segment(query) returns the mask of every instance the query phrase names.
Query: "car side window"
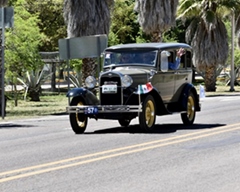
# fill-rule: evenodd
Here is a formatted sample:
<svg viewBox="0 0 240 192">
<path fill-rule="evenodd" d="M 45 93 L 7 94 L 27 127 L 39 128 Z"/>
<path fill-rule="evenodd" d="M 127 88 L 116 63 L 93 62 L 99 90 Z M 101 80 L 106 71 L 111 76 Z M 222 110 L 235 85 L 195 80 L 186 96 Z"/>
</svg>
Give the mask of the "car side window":
<svg viewBox="0 0 240 192">
<path fill-rule="evenodd" d="M 168 60 L 169 70 L 177 70 L 179 67 L 179 60 L 177 60 L 176 55 L 176 50 L 170 50 L 172 51 L 168 51 L 170 52 L 170 57 L 169 55 Z"/>
<path fill-rule="evenodd" d="M 183 55 L 182 56 L 180 62 L 179 69 L 184 69 L 191 68 L 192 66 L 192 53 L 189 51 L 185 51 L 187 52 Z"/>
<path fill-rule="evenodd" d="M 176 70 L 180 69 L 185 68 L 184 62 L 185 52 L 186 52 L 184 48 L 181 48 L 173 50 L 171 56 L 169 58 L 169 70 Z"/>
</svg>

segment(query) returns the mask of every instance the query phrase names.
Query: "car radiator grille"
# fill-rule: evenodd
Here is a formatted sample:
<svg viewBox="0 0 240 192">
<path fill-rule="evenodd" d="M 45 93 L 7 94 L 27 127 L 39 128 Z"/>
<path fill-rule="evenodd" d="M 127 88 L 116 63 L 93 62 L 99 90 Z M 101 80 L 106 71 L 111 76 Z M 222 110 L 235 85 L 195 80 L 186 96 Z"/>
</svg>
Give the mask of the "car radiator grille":
<svg viewBox="0 0 240 192">
<path fill-rule="evenodd" d="M 101 77 L 100 82 L 100 86 L 108 84 L 117 84 L 117 93 L 109 93 L 111 94 L 106 93 L 102 93 L 102 87 L 100 87 L 100 101 L 101 105 L 121 105 L 122 103 L 121 83 L 121 80 L 119 76 L 113 76 L 109 77 L 104 76 L 106 77 Z"/>
</svg>

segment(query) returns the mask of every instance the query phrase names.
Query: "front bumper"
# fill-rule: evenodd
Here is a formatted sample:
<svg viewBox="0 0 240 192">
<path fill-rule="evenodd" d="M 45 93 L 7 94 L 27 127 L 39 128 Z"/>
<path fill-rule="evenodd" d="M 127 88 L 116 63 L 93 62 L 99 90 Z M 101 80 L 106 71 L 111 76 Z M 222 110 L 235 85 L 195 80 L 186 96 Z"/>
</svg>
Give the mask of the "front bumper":
<svg viewBox="0 0 240 192">
<path fill-rule="evenodd" d="M 142 105 L 98 105 L 96 106 L 70 106 L 66 107 L 66 112 L 69 113 L 80 113 L 89 114 L 107 113 L 123 113 L 142 112 Z"/>
</svg>

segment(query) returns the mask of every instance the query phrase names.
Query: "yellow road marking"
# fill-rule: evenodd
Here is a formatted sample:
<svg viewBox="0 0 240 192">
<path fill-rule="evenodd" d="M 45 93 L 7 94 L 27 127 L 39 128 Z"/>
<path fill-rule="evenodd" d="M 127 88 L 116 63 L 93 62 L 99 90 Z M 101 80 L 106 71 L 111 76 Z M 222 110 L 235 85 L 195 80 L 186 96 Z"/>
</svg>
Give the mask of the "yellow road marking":
<svg viewBox="0 0 240 192">
<path fill-rule="evenodd" d="M 1 183 L 30 176 L 49 172 L 67 168 L 89 163 L 106 159 L 124 155 L 130 154 L 147 150 L 153 149 L 170 145 L 184 142 L 192 140 L 211 136 L 240 129 L 239 124 L 240 123 L 232 125 L 209 129 L 208 130 L 200 131 L 183 135 L 173 137 L 165 139 L 152 141 L 134 145 L 124 147 L 100 152 L 86 155 L 57 161 L 24 168 L 5 172 L 0 173 L 0 176 L 4 176 L 4 178 L 0 179 L 0 183 Z M 89 159 L 78 162 L 74 162 L 70 163 L 70 162 L 87 158 L 91 158 L 93 159 Z M 64 165 L 58 165 L 64 163 L 68 163 L 70 164 Z M 31 171 L 27 173 L 20 173 L 26 171 Z M 46 169 L 39 170 L 35 169 L 45 168 Z M 101 156 L 94 158 L 94 156 Z M 50 167 L 48 166 L 55 166 L 56 167 Z M 16 175 L 11 175 L 12 174 L 18 174 Z M 101 155 L 106 155 L 102 157 Z M 129 151 L 122 151 L 127 150 Z"/>
</svg>

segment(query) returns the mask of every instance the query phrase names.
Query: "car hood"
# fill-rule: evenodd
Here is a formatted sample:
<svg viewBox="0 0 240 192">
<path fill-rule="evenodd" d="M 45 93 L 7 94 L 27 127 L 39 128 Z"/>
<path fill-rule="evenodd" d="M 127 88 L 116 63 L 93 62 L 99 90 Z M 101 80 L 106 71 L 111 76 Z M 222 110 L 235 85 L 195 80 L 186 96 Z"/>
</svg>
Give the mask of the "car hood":
<svg viewBox="0 0 240 192">
<path fill-rule="evenodd" d="M 134 76 L 137 75 L 150 75 L 150 69 L 139 68 L 135 67 L 118 67 L 114 69 L 113 68 L 112 72 L 117 72 L 122 74 L 125 75 L 133 76 L 134 74 Z"/>
<path fill-rule="evenodd" d="M 139 68 L 136 66 L 131 67 L 127 66 L 125 67 L 118 67 L 108 71 L 105 71 L 105 73 L 111 72 L 116 73 L 123 75 L 127 75 L 131 76 L 131 77 L 133 81 L 132 87 L 136 87 L 140 84 L 147 84 L 145 83 L 149 82 L 151 75 L 151 70 L 149 67 L 145 68 L 144 69 L 141 65 L 141 68 Z"/>
</svg>

